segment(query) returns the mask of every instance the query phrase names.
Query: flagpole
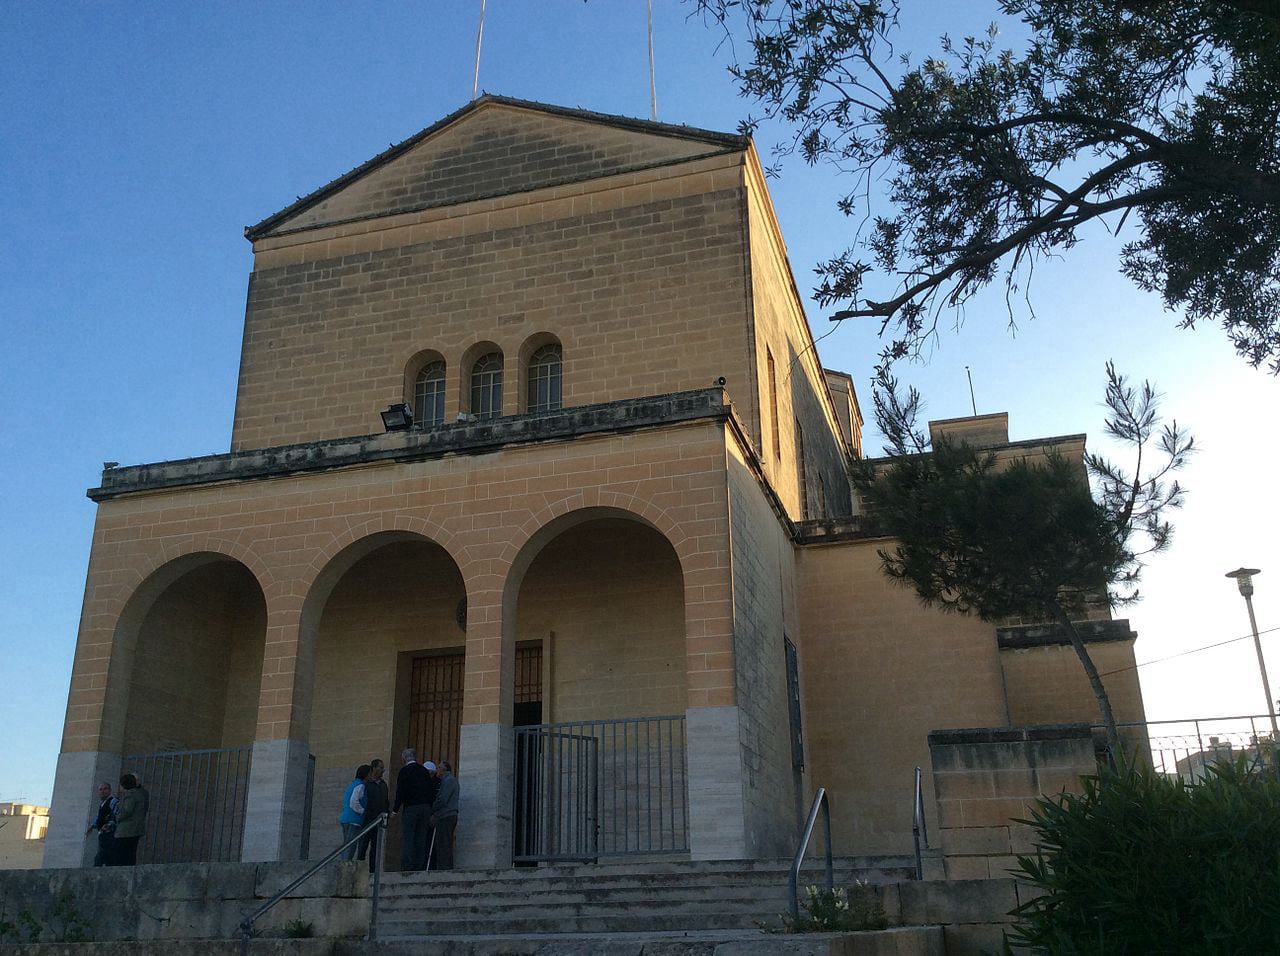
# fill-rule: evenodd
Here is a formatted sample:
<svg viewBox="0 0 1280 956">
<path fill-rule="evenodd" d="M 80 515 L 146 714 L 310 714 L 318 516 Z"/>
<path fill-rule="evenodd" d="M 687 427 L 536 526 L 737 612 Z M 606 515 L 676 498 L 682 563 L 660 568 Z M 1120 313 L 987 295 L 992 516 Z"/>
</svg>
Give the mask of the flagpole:
<svg viewBox="0 0 1280 956">
<path fill-rule="evenodd" d="M 482 41 L 484 25 L 485 5 L 485 0 L 481 0 L 480 5 L 480 13 L 478 26 L 476 43 L 475 64 L 473 83 L 473 101 L 478 95 L 478 82 Z"/>
<path fill-rule="evenodd" d="M 647 4 L 648 20 L 648 45 L 651 94 L 651 118 L 655 123 L 658 119 L 656 96 L 656 86 L 654 62 L 653 27 L 652 8 L 652 0 L 648 0 Z"/>
</svg>

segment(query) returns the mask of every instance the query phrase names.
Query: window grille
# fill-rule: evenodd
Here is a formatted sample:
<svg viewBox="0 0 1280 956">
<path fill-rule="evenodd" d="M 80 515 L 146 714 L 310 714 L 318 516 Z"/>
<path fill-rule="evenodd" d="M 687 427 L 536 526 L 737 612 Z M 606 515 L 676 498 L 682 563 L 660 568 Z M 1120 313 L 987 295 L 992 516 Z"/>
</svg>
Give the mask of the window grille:
<svg viewBox="0 0 1280 956">
<path fill-rule="evenodd" d="M 413 406 L 415 424 L 424 428 L 436 427 L 444 422 L 445 373 L 446 367 L 444 361 L 435 361 L 428 364 L 421 370 L 416 379 Z"/>
<path fill-rule="evenodd" d="M 548 344 L 537 349 L 529 360 L 528 371 L 527 410 L 531 412 L 544 412 L 557 410 L 562 407 L 562 353 L 561 346 L 557 344 Z"/>
<path fill-rule="evenodd" d="M 493 352 L 480 357 L 472 367 L 471 380 L 471 394 L 470 413 L 480 419 L 489 419 L 499 417 L 502 413 L 503 387 L 503 355 L 499 352 Z"/>
<path fill-rule="evenodd" d="M 804 743 L 799 681 L 798 654 L 796 645 L 784 635 L 784 643 L 790 732 L 793 767 L 798 770 L 804 768 Z"/>
</svg>

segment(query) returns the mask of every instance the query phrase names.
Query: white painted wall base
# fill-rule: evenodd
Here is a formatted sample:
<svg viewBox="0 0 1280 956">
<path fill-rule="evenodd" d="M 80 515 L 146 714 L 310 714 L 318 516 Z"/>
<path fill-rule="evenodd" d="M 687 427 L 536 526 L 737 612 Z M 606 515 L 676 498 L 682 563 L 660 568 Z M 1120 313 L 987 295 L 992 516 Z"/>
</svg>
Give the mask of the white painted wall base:
<svg viewBox="0 0 1280 956">
<path fill-rule="evenodd" d="M 60 753 L 57 763 L 48 831 L 45 839 L 44 868 L 61 868 L 91 865 L 98 846 L 96 833 L 86 836 L 86 828 L 95 815 L 98 804 L 97 784 L 107 781 L 116 790 L 121 771 L 121 758 L 115 754 L 99 752 Z"/>
<path fill-rule="evenodd" d="M 255 741 L 253 747 L 241 859 L 246 862 L 295 860 L 300 859 L 308 765 L 308 743 L 298 740 Z"/>
<path fill-rule="evenodd" d="M 742 750 L 739 737 L 739 708 L 735 705 L 715 707 L 688 708 L 686 714 L 690 854 L 693 860 L 743 859 L 748 857 L 747 836 L 743 790 Z"/>
<path fill-rule="evenodd" d="M 514 778 L 513 730 L 500 724 L 468 724 L 461 728 L 459 766 L 460 810 L 457 834 L 456 864 L 463 868 L 505 867 L 512 863 L 512 805 Z"/>
</svg>

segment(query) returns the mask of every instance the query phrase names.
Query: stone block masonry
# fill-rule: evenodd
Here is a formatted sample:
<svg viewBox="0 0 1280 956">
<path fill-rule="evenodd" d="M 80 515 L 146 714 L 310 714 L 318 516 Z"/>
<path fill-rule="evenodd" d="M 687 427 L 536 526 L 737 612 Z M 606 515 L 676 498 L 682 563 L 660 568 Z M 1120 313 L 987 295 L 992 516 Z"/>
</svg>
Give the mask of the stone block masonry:
<svg viewBox="0 0 1280 956">
<path fill-rule="evenodd" d="M 1092 731 L 1088 725 L 1051 726 L 993 729 L 935 731 L 929 735 L 939 826 L 937 833 L 943 850 L 945 870 L 948 879 L 982 879 L 1006 877 L 1016 865 L 1017 855 L 1034 853 L 1035 835 L 1033 828 L 1016 821 L 1029 819 L 1031 806 L 1038 797 L 1078 789 L 1080 777 L 1097 771 Z"/>
</svg>

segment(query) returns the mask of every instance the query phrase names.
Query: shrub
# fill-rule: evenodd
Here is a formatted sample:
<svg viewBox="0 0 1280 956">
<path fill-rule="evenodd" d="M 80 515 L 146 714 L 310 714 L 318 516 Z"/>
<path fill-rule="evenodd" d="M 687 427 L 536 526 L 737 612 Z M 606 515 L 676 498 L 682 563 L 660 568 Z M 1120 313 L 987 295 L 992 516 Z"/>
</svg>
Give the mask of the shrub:
<svg viewBox="0 0 1280 956">
<path fill-rule="evenodd" d="M 284 936 L 287 938 L 293 938 L 297 939 L 306 938 L 310 938 L 314 936 L 314 926 L 312 922 L 305 921 L 300 918 L 296 918 L 286 923 L 284 927 Z"/>
<path fill-rule="evenodd" d="M 1039 800 L 1029 821 L 1040 834 L 1037 857 L 1021 857 L 1015 874 L 1044 893 L 1013 911 L 1017 921 L 1007 940 L 1012 946 L 1057 954 L 1197 954 L 1280 953 L 1280 783 L 1271 772 L 1254 772 L 1241 763 L 1210 768 L 1204 780 L 1189 784 L 1147 769 L 1120 769 L 1085 780 L 1082 794 L 1064 794 Z"/>
<path fill-rule="evenodd" d="M 798 933 L 876 930 L 887 928 L 888 923 L 877 888 L 860 881 L 854 883 L 851 893 L 840 887 L 830 890 L 807 886 L 805 899 L 801 901 L 801 912 L 798 919 L 786 914 L 780 915 L 780 925 L 762 925 L 765 930 L 771 932 Z"/>
</svg>

